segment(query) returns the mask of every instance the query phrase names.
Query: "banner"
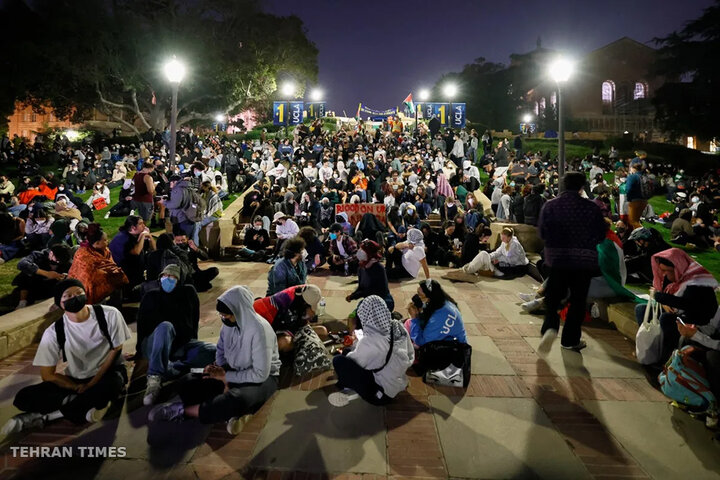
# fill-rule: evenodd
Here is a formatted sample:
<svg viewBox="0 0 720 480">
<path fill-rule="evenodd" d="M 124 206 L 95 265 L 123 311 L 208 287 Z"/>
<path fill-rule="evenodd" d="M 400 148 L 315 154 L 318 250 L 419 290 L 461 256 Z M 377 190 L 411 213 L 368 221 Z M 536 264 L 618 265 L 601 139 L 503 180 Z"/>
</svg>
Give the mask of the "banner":
<svg viewBox="0 0 720 480">
<path fill-rule="evenodd" d="M 287 125 L 288 108 L 286 102 L 275 101 L 273 104 L 273 125 Z"/>
<path fill-rule="evenodd" d="M 307 104 L 307 108 L 308 118 L 312 119 L 316 119 L 321 118 L 325 116 L 326 106 L 326 102 L 312 102 Z"/>
<path fill-rule="evenodd" d="M 433 104 L 431 103 L 424 103 L 419 106 L 419 107 L 422 114 L 422 118 L 426 120 L 428 120 L 432 118 L 433 112 Z"/>
<path fill-rule="evenodd" d="M 372 213 L 384 226 L 386 223 L 386 219 L 385 204 L 359 203 L 357 204 L 337 204 L 335 207 L 335 212 L 336 216 L 341 213 L 347 213 L 349 221 L 354 227 L 359 223 L 363 215 L 367 213 Z"/>
<path fill-rule="evenodd" d="M 291 125 L 297 125 L 302 124 L 303 120 L 304 102 L 302 101 L 289 101 L 288 124 Z"/>
<path fill-rule="evenodd" d="M 431 103 L 432 109 L 432 115 L 436 116 L 440 122 L 441 127 L 448 127 L 448 117 L 450 104 L 446 103 Z"/>
<path fill-rule="evenodd" d="M 537 130 L 537 124 L 533 123 L 520 123 L 520 132 L 523 134 L 534 134 Z"/>
<path fill-rule="evenodd" d="M 384 110 L 384 111 L 372 109 L 364 106 L 360 103 L 358 112 L 363 112 L 375 116 L 389 116 L 397 114 L 397 109 L 395 108 Z"/>
<path fill-rule="evenodd" d="M 464 128 L 466 123 L 466 103 L 451 103 L 450 127 L 455 128 Z"/>
</svg>

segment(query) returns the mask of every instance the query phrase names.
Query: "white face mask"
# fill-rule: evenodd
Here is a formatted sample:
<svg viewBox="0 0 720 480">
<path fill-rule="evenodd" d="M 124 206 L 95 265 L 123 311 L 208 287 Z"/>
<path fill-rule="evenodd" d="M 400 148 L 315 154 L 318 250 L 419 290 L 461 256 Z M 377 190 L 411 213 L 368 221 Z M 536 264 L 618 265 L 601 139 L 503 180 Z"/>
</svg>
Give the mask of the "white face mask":
<svg viewBox="0 0 720 480">
<path fill-rule="evenodd" d="M 362 249 L 359 249 L 356 254 L 356 256 L 359 262 L 366 262 L 368 259 L 366 252 Z"/>
<path fill-rule="evenodd" d="M 699 203 L 700 200 L 699 197 L 696 196 L 691 198 L 692 203 Z"/>
<path fill-rule="evenodd" d="M 308 258 L 308 254 L 307 250 L 303 249 L 302 254 L 302 260 L 304 261 Z"/>
<path fill-rule="evenodd" d="M 260 225 L 254 225 L 253 228 L 254 230 L 258 231 L 263 227 Z"/>
</svg>

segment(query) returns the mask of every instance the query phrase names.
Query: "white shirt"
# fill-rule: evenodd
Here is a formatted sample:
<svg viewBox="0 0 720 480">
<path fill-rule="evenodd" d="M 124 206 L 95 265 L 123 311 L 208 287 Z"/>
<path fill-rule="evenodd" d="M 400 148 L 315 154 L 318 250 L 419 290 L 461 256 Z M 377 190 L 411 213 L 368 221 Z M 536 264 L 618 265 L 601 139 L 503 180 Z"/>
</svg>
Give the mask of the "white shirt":
<svg viewBox="0 0 720 480">
<path fill-rule="evenodd" d="M 332 176 L 333 174 L 333 170 L 330 166 L 326 167 L 324 166 L 319 169 L 319 173 L 320 179 L 323 183 L 327 183 Z"/>
<path fill-rule="evenodd" d="M 90 317 L 83 322 L 73 322 L 64 314 L 64 326 L 66 338 L 65 345 L 65 350 L 68 361 L 65 374 L 76 379 L 87 379 L 93 377 L 98 371 L 110 351 L 110 345 L 107 339 L 100 330 L 95 314 L 94 309 L 90 306 Z M 53 323 L 44 332 L 32 365 L 42 367 L 56 367 L 62 360 L 62 355 Z M 103 306 L 109 333 L 115 348 L 123 344 L 131 337 L 131 333 L 121 313 L 115 307 Z"/>
<path fill-rule="evenodd" d="M 289 218 L 285 220 L 284 224 L 277 224 L 276 229 L 276 233 L 278 238 L 282 239 L 286 239 L 291 238 L 295 236 L 299 233 L 299 228 L 296 222 Z"/>
<path fill-rule="evenodd" d="M 411 274 L 413 278 L 417 278 L 419 271 L 421 267 L 421 260 L 427 257 L 424 248 L 420 246 L 415 246 L 417 247 L 411 249 L 409 248 L 404 251 L 402 257 L 402 264 L 406 271 Z"/>
</svg>

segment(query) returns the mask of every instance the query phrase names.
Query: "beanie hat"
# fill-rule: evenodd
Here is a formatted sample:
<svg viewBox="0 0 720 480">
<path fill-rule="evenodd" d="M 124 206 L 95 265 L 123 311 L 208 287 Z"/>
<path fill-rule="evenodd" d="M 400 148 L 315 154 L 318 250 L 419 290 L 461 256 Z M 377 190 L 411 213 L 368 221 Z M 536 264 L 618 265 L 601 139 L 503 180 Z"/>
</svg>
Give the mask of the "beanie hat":
<svg viewBox="0 0 720 480">
<path fill-rule="evenodd" d="M 55 305 L 60 306 L 60 301 L 63 294 L 66 290 L 72 287 L 79 287 L 85 290 L 84 286 L 80 280 L 73 278 L 67 278 L 57 283 L 54 290 L 54 299 Z"/>
<path fill-rule="evenodd" d="M 160 276 L 164 276 L 165 275 L 169 276 L 173 276 L 178 279 L 182 278 L 181 277 L 181 270 L 179 265 L 175 264 L 169 264 L 162 271 Z"/>
<path fill-rule="evenodd" d="M 322 298 L 321 290 L 317 286 L 313 285 L 305 285 L 302 289 L 300 294 L 304 301 L 317 313 L 318 305 Z"/>
</svg>

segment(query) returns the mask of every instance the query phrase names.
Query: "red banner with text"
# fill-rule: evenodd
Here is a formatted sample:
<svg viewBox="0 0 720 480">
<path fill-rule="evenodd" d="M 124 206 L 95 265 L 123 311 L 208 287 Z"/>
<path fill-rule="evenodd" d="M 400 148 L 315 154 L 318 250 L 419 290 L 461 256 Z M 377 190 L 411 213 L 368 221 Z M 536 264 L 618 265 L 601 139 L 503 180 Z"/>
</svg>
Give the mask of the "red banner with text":
<svg viewBox="0 0 720 480">
<path fill-rule="evenodd" d="M 335 207 L 336 216 L 341 213 L 347 213 L 349 222 L 354 226 L 357 226 L 363 216 L 367 213 L 373 214 L 384 226 L 386 223 L 386 213 L 384 204 L 360 203 L 354 204 L 337 204 Z"/>
</svg>

